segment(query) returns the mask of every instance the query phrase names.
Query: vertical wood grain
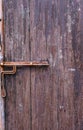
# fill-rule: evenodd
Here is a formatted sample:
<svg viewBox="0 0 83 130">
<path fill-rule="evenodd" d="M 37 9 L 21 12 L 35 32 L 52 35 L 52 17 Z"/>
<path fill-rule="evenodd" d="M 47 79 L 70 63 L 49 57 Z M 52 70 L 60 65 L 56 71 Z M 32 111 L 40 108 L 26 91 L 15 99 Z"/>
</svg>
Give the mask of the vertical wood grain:
<svg viewBox="0 0 83 130">
<path fill-rule="evenodd" d="M 83 115 L 82 110 L 83 106 L 82 99 L 82 85 L 83 87 L 82 80 L 83 80 L 82 65 L 82 52 L 83 48 L 82 43 L 82 25 L 83 27 L 82 18 L 82 8 L 83 4 L 82 1 L 78 0 L 69 1 L 63 0 L 46 0 L 42 1 L 38 0 L 34 0 L 30 1 L 30 31 L 31 53 L 31 59 L 42 60 L 48 59 L 51 66 L 47 69 L 43 68 L 36 68 L 31 71 L 31 95 L 32 101 L 31 99 L 32 107 L 32 130 L 51 130 L 49 129 L 56 130 L 71 130 L 79 130 L 83 128 Z"/>
<path fill-rule="evenodd" d="M 82 23 L 83 19 L 83 12 L 82 14 L 83 6 L 83 1 L 81 0 L 79 1 L 73 1 L 72 10 L 72 19 L 74 22 L 74 24 L 72 26 L 72 43 L 74 58 L 74 62 L 75 70 L 76 70 L 74 74 L 74 80 L 73 78 L 74 86 L 74 118 L 75 130 L 82 130 L 83 128 L 83 21 Z"/>
<path fill-rule="evenodd" d="M 57 45 L 56 41 L 58 36 L 57 27 L 57 17 L 58 13 L 57 8 L 57 2 L 52 0 L 53 1 L 47 0 L 43 1 L 39 0 L 33 0 L 31 1 L 30 2 L 30 34 L 31 52 L 31 60 L 49 60 L 49 64 L 50 64 L 48 68 L 40 67 L 42 68 L 35 67 L 37 68 L 32 69 L 31 74 L 31 91 L 32 115 L 32 130 L 56 130 L 54 129 L 58 130 L 58 117 L 57 119 L 58 113 L 58 91 L 57 82 L 58 84 L 57 70 Z"/>
<path fill-rule="evenodd" d="M 29 44 L 29 1 L 27 0 L 8 0 L 4 0 L 4 8 L 5 30 L 5 61 L 28 61 L 30 57 Z M 6 121 L 6 130 L 30 130 L 30 69 L 26 67 L 20 67 L 22 68 L 17 68 L 17 71 L 15 75 L 10 75 L 12 76 L 7 75 L 5 76 L 6 82 L 5 84 L 7 92 L 7 95 L 5 103 Z"/>
<path fill-rule="evenodd" d="M 38 0 L 29 0 L 4 0 L 5 12 L 4 16 L 5 20 L 5 61 L 19 61 L 38 60 L 36 61 L 43 60 L 49 60 L 49 64 L 50 64 L 48 68 L 44 67 L 24 68 L 19 68 L 15 76 L 6 76 L 6 85 L 7 93 L 5 109 L 6 113 L 6 129 L 9 130 L 83 130 L 83 42 L 83 1 L 81 0 Z"/>
</svg>

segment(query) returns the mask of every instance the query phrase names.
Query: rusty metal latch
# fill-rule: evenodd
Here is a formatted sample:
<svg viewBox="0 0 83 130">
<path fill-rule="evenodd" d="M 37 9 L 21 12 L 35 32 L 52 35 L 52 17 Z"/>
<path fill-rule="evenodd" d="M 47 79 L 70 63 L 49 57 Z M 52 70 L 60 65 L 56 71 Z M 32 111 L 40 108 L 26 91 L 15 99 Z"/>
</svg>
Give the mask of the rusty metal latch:
<svg viewBox="0 0 83 130">
<path fill-rule="evenodd" d="M 0 63 L 1 73 L 1 82 L 2 80 L 1 85 L 1 93 L 2 97 L 6 97 L 6 91 L 4 85 L 4 75 L 5 75 L 9 74 L 7 75 L 11 74 L 15 74 L 16 73 L 16 69 L 17 67 L 26 66 L 30 66 L 28 67 L 35 66 L 48 66 L 49 65 L 48 61 L 42 61 L 38 62 L 34 61 L 33 62 L 31 61 L 29 62 L 2 62 Z M 4 70 L 4 67 L 12 67 L 12 70 L 11 70 L 7 71 L 9 70 Z"/>
<path fill-rule="evenodd" d="M 15 74 L 16 72 L 16 68 L 20 66 L 31 66 L 29 67 L 34 66 L 48 66 L 49 65 L 48 61 L 43 61 L 37 62 L 35 61 L 31 62 L 33 61 L 25 62 L 4 62 L 5 51 L 3 50 L 5 50 L 4 47 L 4 26 L 3 11 L 3 4 L 2 0 L 0 0 L 0 72 L 1 80 L 0 78 L 1 83 L 1 87 L 0 90 L 1 88 L 1 93 L 2 97 L 5 97 L 6 95 L 6 91 L 4 85 L 4 75 L 11 74 Z M 4 66 L 5 67 L 12 67 L 12 70 L 5 70 Z"/>
</svg>

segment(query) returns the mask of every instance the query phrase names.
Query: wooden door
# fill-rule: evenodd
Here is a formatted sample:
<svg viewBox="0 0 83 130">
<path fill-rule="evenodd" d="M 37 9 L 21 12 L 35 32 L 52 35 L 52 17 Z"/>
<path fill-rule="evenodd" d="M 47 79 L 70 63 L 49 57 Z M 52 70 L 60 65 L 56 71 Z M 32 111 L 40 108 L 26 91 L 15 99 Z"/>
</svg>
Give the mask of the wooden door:
<svg viewBox="0 0 83 130">
<path fill-rule="evenodd" d="M 5 77 L 5 83 L 7 94 L 5 101 L 5 106 L 6 130 L 83 130 L 83 42 L 83 12 L 82 14 L 83 6 L 83 0 L 24 0 L 4 0 L 4 17 L 5 23 L 4 21 L 5 29 L 5 61 L 20 61 L 37 60 L 35 61 L 44 60 L 49 60 L 49 68 L 43 67 L 34 67 L 32 68 L 28 67 L 18 68 L 16 75 L 8 76 Z"/>
</svg>

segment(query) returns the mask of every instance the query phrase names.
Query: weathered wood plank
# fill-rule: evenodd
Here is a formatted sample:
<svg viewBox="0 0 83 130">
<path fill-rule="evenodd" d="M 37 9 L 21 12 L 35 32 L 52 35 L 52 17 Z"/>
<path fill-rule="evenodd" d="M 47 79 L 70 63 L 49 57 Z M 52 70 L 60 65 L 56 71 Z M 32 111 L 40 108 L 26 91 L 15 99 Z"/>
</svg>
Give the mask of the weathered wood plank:
<svg viewBox="0 0 83 130">
<path fill-rule="evenodd" d="M 4 12 L 5 24 L 5 61 L 26 61 L 30 60 L 29 41 L 29 0 L 10 0 L 4 0 L 4 6 L 5 14 Z M 8 75 L 4 78 L 6 78 L 6 82 L 5 87 L 6 85 L 7 95 L 5 104 L 6 120 L 6 130 L 30 130 L 30 69 L 26 67 L 24 67 L 17 69 L 16 75 L 8 76 Z"/>
<path fill-rule="evenodd" d="M 57 96 L 57 82 L 56 63 L 56 54 L 57 48 L 56 43 L 56 39 L 55 35 L 57 34 L 56 29 L 57 25 L 55 20 L 57 19 L 57 2 L 52 1 L 48 0 L 41 1 L 41 0 L 34 0 L 30 1 L 30 33 L 31 51 L 31 60 L 36 60 L 41 59 L 39 60 L 44 60 L 48 59 L 50 64 L 49 68 L 42 68 L 44 67 L 32 69 L 31 74 L 31 91 L 32 115 L 32 130 L 56 130 L 54 129 L 58 130 L 58 124 L 57 113 L 58 115 L 57 107 L 58 101 Z M 55 13 L 56 11 L 56 15 Z"/>
<path fill-rule="evenodd" d="M 26 0 L 4 0 L 5 10 L 4 18 L 5 18 L 5 61 L 11 61 L 40 60 L 49 60 L 50 66 L 47 68 L 42 67 L 30 68 L 22 68 L 17 71 L 17 75 L 13 76 L 6 76 L 6 83 L 7 93 L 5 109 L 6 111 L 6 129 L 9 130 L 83 130 L 83 43 L 82 45 L 83 39 L 83 0 L 40 0 L 30 0 L 32 1 Z"/>
<path fill-rule="evenodd" d="M 48 70 L 39 69 L 33 69 L 31 72 L 32 77 L 31 80 L 31 95 L 32 101 L 31 99 L 32 105 L 32 130 L 40 130 L 44 129 L 51 130 L 49 129 L 56 130 L 54 129 L 63 130 L 79 130 L 83 128 L 82 121 L 83 123 L 83 115 L 82 110 L 83 106 L 82 99 L 82 86 L 83 74 L 82 72 L 78 70 L 81 61 L 81 65 L 82 63 L 82 52 L 83 48 L 82 43 L 80 40 L 82 41 L 82 24 L 83 26 L 82 19 L 82 11 L 80 16 L 80 10 L 82 10 L 83 3 L 79 0 L 68 1 L 64 0 L 46 0 L 42 1 L 38 0 L 32 0 L 30 3 L 30 31 L 31 53 L 31 59 L 48 59 L 50 63 L 50 66 Z M 81 36 L 78 34 L 81 30 Z M 80 23 L 80 19 L 81 17 L 81 26 Z M 79 66 L 78 64 L 79 61 Z"/>
<path fill-rule="evenodd" d="M 72 10 L 72 19 L 74 22 L 74 24 L 72 26 L 72 43 L 74 58 L 74 64 L 75 70 L 73 82 L 74 84 L 74 118 L 75 130 L 82 130 L 83 128 L 83 11 L 82 13 L 83 7 L 83 1 L 81 0 L 79 1 L 75 0 L 77 1 L 73 1 Z"/>
</svg>

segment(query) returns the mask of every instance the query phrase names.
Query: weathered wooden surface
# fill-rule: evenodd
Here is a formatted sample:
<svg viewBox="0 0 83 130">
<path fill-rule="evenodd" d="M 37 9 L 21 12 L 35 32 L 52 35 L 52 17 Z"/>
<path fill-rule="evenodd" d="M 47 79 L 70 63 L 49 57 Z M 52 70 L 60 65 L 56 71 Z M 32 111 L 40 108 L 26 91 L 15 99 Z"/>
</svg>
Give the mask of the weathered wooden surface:
<svg viewBox="0 0 83 130">
<path fill-rule="evenodd" d="M 4 0 L 4 8 L 5 12 L 4 16 L 5 20 L 5 61 L 26 61 L 30 60 L 29 40 L 29 4 L 28 0 L 24 1 L 20 0 Z M 18 68 L 17 71 L 16 75 L 6 76 L 6 81 L 7 95 L 5 104 L 6 124 L 6 130 L 31 130 L 30 127 L 31 127 L 30 124 L 30 69 L 26 67 L 22 67 L 24 68 Z"/>
<path fill-rule="evenodd" d="M 2 86 L 1 81 L 1 66 L 0 69 L 0 130 L 5 130 L 5 125 L 4 120 L 5 122 L 4 109 L 4 100 L 1 95 L 1 84 Z M 3 43 L 3 32 L 2 28 L 3 20 L 3 13 L 2 9 L 3 11 L 2 6 L 2 0 L 0 0 L 0 21 L 1 19 L 0 24 L 0 64 L 3 60 L 2 51 L 4 50 L 1 48 Z"/>
<path fill-rule="evenodd" d="M 48 58 L 50 63 L 50 66 L 48 70 L 42 70 L 44 69 L 38 70 L 36 67 L 36 70 L 32 70 L 31 86 L 32 94 L 31 92 L 32 102 L 32 130 L 51 130 L 49 129 L 56 130 L 78 130 L 83 129 L 83 114 L 82 110 L 83 106 L 83 97 L 82 99 L 83 89 L 82 91 L 83 81 L 82 83 L 83 77 L 82 67 L 81 65 L 83 61 L 83 56 L 82 31 L 82 22 L 83 18 L 82 14 L 83 2 L 78 0 L 71 0 L 73 1 L 67 0 L 68 1 L 62 0 L 55 1 L 53 0 L 43 0 L 45 1 L 37 0 L 32 0 L 30 3 L 30 25 L 31 29 L 30 33 L 31 39 L 31 55 L 32 59 L 44 59 Z"/>
<path fill-rule="evenodd" d="M 16 76 L 6 76 L 6 83 L 7 93 L 5 109 L 6 113 L 6 130 L 83 130 L 83 65 L 82 67 L 83 61 L 83 11 L 83 1 L 81 0 L 38 0 L 30 0 L 32 1 L 26 0 L 4 0 L 5 10 L 4 19 L 5 17 L 5 61 L 14 61 L 37 60 L 44 60 L 48 59 L 50 64 L 49 68 L 45 68 L 43 67 L 39 68 L 37 67 L 32 69 L 28 68 L 18 69 Z"/>
</svg>

